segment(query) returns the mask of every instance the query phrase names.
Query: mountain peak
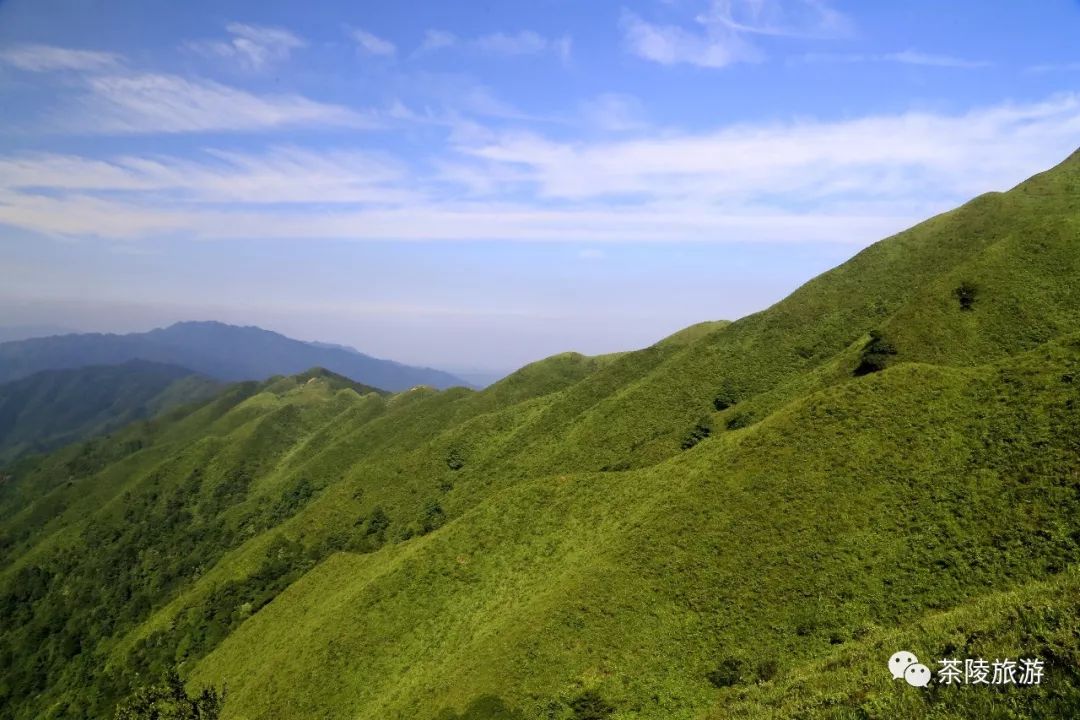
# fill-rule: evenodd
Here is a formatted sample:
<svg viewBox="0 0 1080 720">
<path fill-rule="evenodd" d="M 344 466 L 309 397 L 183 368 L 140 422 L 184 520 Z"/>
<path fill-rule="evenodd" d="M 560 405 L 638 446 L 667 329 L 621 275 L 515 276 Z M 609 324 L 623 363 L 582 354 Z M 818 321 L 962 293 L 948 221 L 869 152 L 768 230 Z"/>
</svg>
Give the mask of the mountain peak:
<svg viewBox="0 0 1080 720">
<path fill-rule="evenodd" d="M 97 364 L 105 365 L 141 360 L 177 365 L 213 378 L 226 381 L 265 380 L 274 376 L 292 376 L 319 367 L 367 387 L 393 392 L 408 389 L 418 385 L 428 385 L 442 389 L 468 384 L 451 374 L 428 368 L 415 367 L 372 357 L 341 347 L 328 347 L 293 339 L 279 333 L 253 326 L 238 326 L 210 320 L 180 322 L 144 333 L 121 335 L 73 335 L 5 344 L 0 355 L 0 382 L 17 379 L 45 369 L 73 368 Z"/>
</svg>

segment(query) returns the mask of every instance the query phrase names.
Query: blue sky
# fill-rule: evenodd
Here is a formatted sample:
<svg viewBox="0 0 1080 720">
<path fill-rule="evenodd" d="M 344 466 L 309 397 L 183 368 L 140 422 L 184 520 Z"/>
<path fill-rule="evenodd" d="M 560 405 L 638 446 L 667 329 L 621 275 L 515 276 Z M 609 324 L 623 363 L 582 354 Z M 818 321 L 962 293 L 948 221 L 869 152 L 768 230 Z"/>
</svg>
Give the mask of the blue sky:
<svg viewBox="0 0 1080 720">
<path fill-rule="evenodd" d="M 214 319 L 273 328 L 296 337 L 346 343 L 378 356 L 454 368 L 509 368 L 566 349 L 597 353 L 642 346 L 693 322 L 754 313 L 873 241 L 985 191 L 1005 189 L 1080 147 L 1080 1 L 871 3 L 818 0 L 536 0 L 532 2 L 337 2 L 5 0 L 0 12 L 0 324 L 55 324 L 82 330 L 136 331 L 184 319 Z"/>
</svg>

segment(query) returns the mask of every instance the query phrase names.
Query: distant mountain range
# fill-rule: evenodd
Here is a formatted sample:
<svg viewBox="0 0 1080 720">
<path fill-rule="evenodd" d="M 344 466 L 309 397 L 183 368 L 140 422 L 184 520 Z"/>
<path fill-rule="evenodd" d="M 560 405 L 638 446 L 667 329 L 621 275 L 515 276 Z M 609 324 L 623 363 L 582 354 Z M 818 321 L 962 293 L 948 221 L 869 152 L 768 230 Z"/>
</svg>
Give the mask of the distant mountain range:
<svg viewBox="0 0 1080 720">
<path fill-rule="evenodd" d="M 109 432 L 137 420 L 148 418 L 166 410 L 189 403 L 204 401 L 222 389 L 223 384 L 181 367 L 132 359 L 124 364 L 61 370 L 47 370 L 0 386 L 0 463 L 6 463 L 26 453 L 47 451 L 73 442 Z"/>
<path fill-rule="evenodd" d="M 69 328 L 52 325 L 18 325 L 16 326 L 0 326 L 0 343 L 43 337 L 68 334 L 77 332 Z"/>
<path fill-rule="evenodd" d="M 321 367 L 367 385 L 390 391 L 399 391 L 422 385 L 442 389 L 469 384 L 458 377 L 435 369 L 415 367 L 375 358 L 342 346 L 304 342 L 255 327 L 239 327 L 216 322 L 183 322 L 149 332 L 126 334 L 69 334 L 0 343 L 0 383 L 23 378 L 43 370 L 69 369 L 95 365 L 111 365 L 139 360 L 175 365 L 222 381 L 263 380 L 276 375 L 292 375 L 316 367 Z"/>
</svg>

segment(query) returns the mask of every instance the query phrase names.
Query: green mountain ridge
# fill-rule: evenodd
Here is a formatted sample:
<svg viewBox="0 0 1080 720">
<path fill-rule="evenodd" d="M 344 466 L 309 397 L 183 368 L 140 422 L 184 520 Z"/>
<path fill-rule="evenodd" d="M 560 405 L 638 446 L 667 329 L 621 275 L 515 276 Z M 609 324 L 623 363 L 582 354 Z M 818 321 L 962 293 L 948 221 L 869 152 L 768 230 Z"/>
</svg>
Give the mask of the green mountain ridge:
<svg viewBox="0 0 1080 720">
<path fill-rule="evenodd" d="M 474 718 L 1068 717 L 1080 713 L 1080 565 L 1080 153 L 1006 193 L 987 195 L 872 246 L 761 313 L 730 323 L 696 325 L 646 349 L 597 358 L 568 353 L 529 365 L 481 392 L 422 388 L 386 395 L 323 372 L 236 385 L 201 406 L 172 411 L 97 440 L 12 465 L 0 486 L 0 700 L 11 717 L 109 717 L 117 700 L 176 664 L 192 687 L 228 686 L 222 718 Z M 1046 660 L 1046 682 L 1033 687 L 916 689 L 891 680 L 885 661 L 900 648 L 925 658 L 1025 656 Z"/>
<path fill-rule="evenodd" d="M 137 420 L 152 416 L 179 405 L 206 400 L 221 389 L 222 384 L 180 367 L 137 360 L 113 366 L 92 366 L 68 370 L 47 370 L 0 386 L 0 466 L 26 453 L 43 452 L 116 429 Z"/>
</svg>

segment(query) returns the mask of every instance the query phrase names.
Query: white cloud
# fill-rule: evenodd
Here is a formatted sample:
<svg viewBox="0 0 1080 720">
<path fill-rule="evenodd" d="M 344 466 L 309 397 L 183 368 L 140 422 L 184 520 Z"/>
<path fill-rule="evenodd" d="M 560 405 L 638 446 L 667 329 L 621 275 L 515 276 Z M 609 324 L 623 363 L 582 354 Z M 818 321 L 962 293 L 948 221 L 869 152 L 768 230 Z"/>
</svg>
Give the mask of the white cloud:
<svg viewBox="0 0 1080 720">
<path fill-rule="evenodd" d="M 551 47 L 564 66 L 569 65 L 572 59 L 573 45 L 572 37 L 565 35 L 551 42 Z"/>
<path fill-rule="evenodd" d="M 539 135 L 479 130 L 458 135 L 457 149 L 427 166 L 410 165 L 381 154 L 338 149 L 316 152 L 295 148 L 272 148 L 261 153 L 209 152 L 199 159 L 152 156 L 125 156 L 105 160 L 59 155 L 0 157 L 0 222 L 40 232 L 133 239 L 173 233 L 195 238 L 336 238 L 360 240 L 515 240 L 596 244 L 611 242 L 871 242 L 979 193 L 1005 189 L 1073 152 L 1080 132 L 1080 95 L 1064 95 L 1029 104 L 1003 104 L 957 114 L 913 112 L 845 120 L 732 126 L 695 134 L 640 130 L 637 137 L 617 141 L 563 142 Z"/>
<path fill-rule="evenodd" d="M 1059 72 L 1073 72 L 1080 71 L 1080 61 L 1076 62 L 1044 64 L 1034 65 L 1027 68 L 1028 72 L 1040 73 Z"/>
<path fill-rule="evenodd" d="M 500 55 L 523 55 L 538 54 L 548 50 L 549 42 L 546 38 L 532 31 L 523 31 L 515 34 L 495 33 L 477 38 L 474 42 L 475 46 L 482 51 Z"/>
<path fill-rule="evenodd" d="M 688 64 L 711 68 L 721 68 L 739 62 L 752 62 L 761 59 L 761 53 L 737 33 L 727 30 L 712 30 L 704 34 L 672 25 L 659 25 L 648 23 L 632 12 L 625 11 L 621 23 L 625 43 L 630 52 L 640 57 L 663 65 Z"/>
<path fill-rule="evenodd" d="M 306 46 L 306 42 L 290 31 L 280 28 L 232 22 L 227 25 L 226 29 L 232 36 L 228 41 L 200 41 L 188 43 L 186 47 L 204 55 L 237 60 L 242 66 L 252 70 L 262 70 L 287 59 L 293 51 Z"/>
<path fill-rule="evenodd" d="M 660 136 L 591 144 L 556 142 L 534 134 L 504 133 L 495 140 L 461 147 L 462 151 L 485 162 L 509 163 L 527 171 L 540 197 L 578 199 L 624 196 L 690 198 L 751 202 L 771 196 L 818 204 L 829 198 L 960 198 L 1020 179 L 1022 169 L 1034 171 L 1064 156 L 1080 132 L 1080 96 L 1067 95 L 1031 105 L 1002 105 L 958 115 L 907 113 L 833 122 L 804 122 L 767 126 L 736 126 L 705 134 Z"/>
<path fill-rule="evenodd" d="M 63 128 L 73 132 L 110 133 L 169 133 L 223 131 L 256 131 L 284 127 L 307 126 L 335 126 L 370 127 L 374 125 L 372 118 L 343 107 L 322 103 L 294 94 L 258 95 L 206 79 L 190 79 L 168 74 L 135 73 L 120 75 L 97 75 L 86 78 L 89 93 L 80 99 L 80 112 L 67 116 Z"/>
<path fill-rule="evenodd" d="M 442 240 L 478 240 L 564 242 L 716 242 L 739 241 L 774 242 L 864 242 L 902 227 L 909 219 L 870 214 L 778 213 L 774 210 L 748 208 L 738 213 L 720 213 L 696 206 L 644 206 L 622 211 L 609 208 L 539 208 L 518 204 L 467 203 L 421 204 L 385 209 L 359 210 L 326 210 L 315 213 L 240 209 L 196 208 L 180 204 L 157 206 L 78 194 L 62 198 L 0 191 L 0 222 L 45 233 L 133 240 L 161 234 L 182 233 L 185 237 L 207 239 L 286 238 L 417 241 Z"/>
<path fill-rule="evenodd" d="M 703 25 L 720 25 L 740 33 L 805 38 L 830 38 L 845 37 L 853 31 L 853 24 L 847 16 L 829 6 L 825 0 L 712 0 L 707 11 L 698 18 Z"/>
<path fill-rule="evenodd" d="M 566 35 L 556 38 L 548 38 L 534 31 L 526 30 L 514 33 L 498 32 L 463 40 L 451 33 L 439 30 L 427 30 L 423 41 L 415 53 L 420 55 L 451 47 L 460 47 L 469 48 L 487 55 L 507 57 L 537 55 L 550 53 L 557 57 L 563 64 L 569 64 L 572 55 L 573 39 Z"/>
<path fill-rule="evenodd" d="M 79 70 L 75 95 L 63 94 L 53 117 L 42 119 L 44 126 L 53 131 L 95 134 L 167 133 L 222 131 L 256 131 L 287 127 L 310 126 L 371 127 L 378 125 L 372 116 L 341 106 L 318 102 L 295 94 L 260 95 L 203 78 L 137 71 L 127 67 L 119 56 L 44 46 L 26 46 L 1 52 L 0 59 L 29 71 L 44 72 Z"/>
<path fill-rule="evenodd" d="M 349 28 L 349 36 L 356 42 L 357 46 L 363 53 L 374 56 L 391 57 L 396 54 L 396 47 L 394 43 L 379 37 L 365 30 L 357 28 Z"/>
<path fill-rule="evenodd" d="M 824 62 L 833 63 L 863 63 L 882 62 L 934 67 L 940 67 L 964 69 L 974 69 L 990 67 L 993 63 L 987 61 L 973 60 L 946 55 L 926 53 L 910 49 L 900 52 L 877 54 L 857 54 L 810 53 L 797 58 L 797 62 L 816 63 Z"/>
<path fill-rule="evenodd" d="M 665 65 L 688 64 L 711 68 L 722 68 L 736 63 L 759 61 L 765 56 L 752 38 L 763 35 L 796 38 L 838 38 L 850 34 L 852 26 L 846 16 L 830 7 L 822 0 L 712 0 L 705 4 L 704 11 L 693 17 L 690 24 L 653 23 L 628 10 L 624 10 L 620 22 L 624 44 L 629 52 L 639 57 Z"/>
<path fill-rule="evenodd" d="M 51 192 L 72 191 L 94 196 L 125 194 L 133 198 L 141 193 L 184 203 L 227 204 L 400 204 L 419 200 L 422 196 L 408 187 L 409 176 L 403 164 L 383 155 L 352 150 L 333 150 L 317 152 L 286 146 L 272 148 L 259 154 L 209 150 L 198 160 L 165 156 L 126 156 L 105 160 L 50 153 L 31 154 L 0 158 L 0 187 L 17 192 L 44 190 Z"/>
<path fill-rule="evenodd" d="M 623 132 L 633 130 L 639 130 L 647 126 L 644 116 L 644 110 L 640 101 L 634 96 L 618 93 L 604 93 L 582 104 L 582 115 L 586 123 L 603 131 L 616 132 Z"/>
<path fill-rule="evenodd" d="M 121 66 L 121 58 L 113 53 L 65 48 L 41 45 L 24 45 L 0 49 L 0 61 L 23 70 L 39 72 L 70 70 L 83 71 L 97 71 L 113 69 Z"/>
<path fill-rule="evenodd" d="M 883 56 L 884 60 L 897 62 L 905 64 L 945 67 L 964 68 L 968 69 L 988 67 L 992 64 L 986 61 L 969 60 L 946 55 L 924 53 L 911 50 L 907 50 L 902 52 L 890 54 Z"/>
<path fill-rule="evenodd" d="M 441 49 L 455 46 L 458 42 L 457 36 L 450 32 L 434 29 L 430 29 L 425 32 L 424 39 L 417 50 L 418 53 L 422 53 L 433 52 Z"/>
</svg>

